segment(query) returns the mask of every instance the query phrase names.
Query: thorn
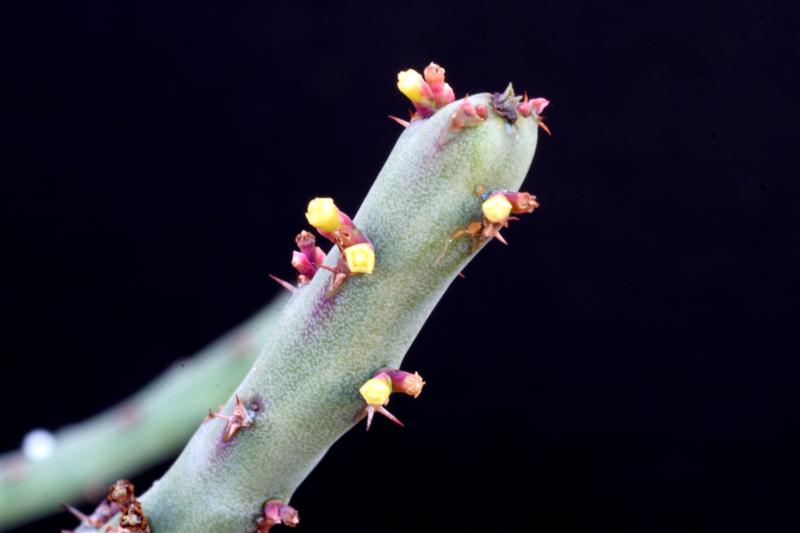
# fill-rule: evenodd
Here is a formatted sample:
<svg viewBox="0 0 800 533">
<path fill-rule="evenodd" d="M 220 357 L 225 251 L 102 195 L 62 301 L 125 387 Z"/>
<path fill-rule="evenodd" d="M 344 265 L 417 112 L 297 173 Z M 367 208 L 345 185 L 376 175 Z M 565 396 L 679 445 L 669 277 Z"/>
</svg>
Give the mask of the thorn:
<svg viewBox="0 0 800 533">
<path fill-rule="evenodd" d="M 104 524 L 98 520 L 93 519 L 76 508 L 68 504 L 62 503 L 61 506 L 64 510 L 70 513 L 82 523 L 80 524 L 94 527 L 99 527 Z"/>
<path fill-rule="evenodd" d="M 396 424 L 402 427 L 405 427 L 403 423 L 382 406 L 376 406 L 376 411 L 384 416 Z"/>
<path fill-rule="evenodd" d="M 297 288 L 286 281 L 274 275 L 270 274 L 269 273 L 269 277 L 271 278 L 280 285 L 284 288 L 288 290 L 289 292 L 294 293 L 297 291 Z"/>
<path fill-rule="evenodd" d="M 497 230 L 494 235 L 496 239 L 502 243 L 502 244 L 507 245 L 508 245 L 508 243 L 505 239 L 500 233 L 499 230 Z"/>
<path fill-rule="evenodd" d="M 456 275 L 459 277 L 463 279 L 466 279 L 466 277 L 463 272 L 460 272 Z"/>
<path fill-rule="evenodd" d="M 348 276 L 345 272 L 337 272 L 334 270 L 334 275 L 331 280 L 329 288 L 325 294 L 326 298 L 330 298 L 336 295 L 342 287 Z"/>
<path fill-rule="evenodd" d="M 230 416 L 215 412 L 209 412 L 209 418 L 218 418 L 226 421 L 227 423 L 223 433 L 223 441 L 227 442 L 234 438 L 239 431 L 243 428 L 249 428 L 253 426 L 253 420 L 238 396 L 235 394 L 236 402 Z"/>
<path fill-rule="evenodd" d="M 369 430 L 371 426 L 375 410 L 375 406 L 368 405 L 366 408 L 366 415 L 367 419 L 366 426 L 366 431 L 370 431 Z"/>
<path fill-rule="evenodd" d="M 537 123 L 549 136 L 553 136 L 550 130 L 540 117 L 537 117 Z"/>
<path fill-rule="evenodd" d="M 388 119 L 389 118 L 399 124 L 405 128 L 408 127 L 410 123 L 408 121 L 401 119 L 398 117 L 392 115 L 388 115 Z"/>
</svg>

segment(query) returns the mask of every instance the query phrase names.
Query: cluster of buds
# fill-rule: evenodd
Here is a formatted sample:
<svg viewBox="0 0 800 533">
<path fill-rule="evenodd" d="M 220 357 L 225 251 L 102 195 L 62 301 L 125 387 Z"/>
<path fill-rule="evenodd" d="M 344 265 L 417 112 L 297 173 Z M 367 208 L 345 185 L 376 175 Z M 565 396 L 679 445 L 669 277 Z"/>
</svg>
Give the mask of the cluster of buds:
<svg viewBox="0 0 800 533">
<path fill-rule="evenodd" d="M 297 511 L 292 507 L 277 499 L 272 499 L 265 502 L 263 510 L 263 515 L 257 519 L 257 527 L 254 533 L 268 533 L 273 526 L 281 524 L 294 528 L 299 524 L 299 516 Z"/>
<path fill-rule="evenodd" d="M 297 272 L 297 286 L 302 286 L 310 283 L 317 271 L 322 268 L 326 255 L 322 249 L 316 245 L 316 240 L 313 234 L 307 231 L 303 230 L 294 238 L 299 251 L 293 251 L 291 263 Z M 272 279 L 291 292 L 296 290 L 295 286 L 276 276 L 269 274 Z"/>
<path fill-rule="evenodd" d="M 398 72 L 397 87 L 411 101 L 415 108 L 410 120 L 430 117 L 440 108 L 454 101 L 455 97 L 453 90 L 445 81 L 445 70 L 434 62 L 424 69 L 423 76 L 413 69 Z M 541 114 L 549 102 L 545 97 L 529 99 L 526 91 L 523 96 L 516 96 L 511 82 L 502 93 L 492 93 L 492 108 L 496 114 L 506 119 L 510 124 L 514 124 L 519 116 L 532 117 L 535 121 L 546 133 L 551 134 L 550 130 L 543 121 Z M 454 133 L 466 127 L 477 126 L 487 118 L 487 106 L 482 104 L 473 107 L 466 96 L 460 107 L 452 116 L 450 129 L 444 132 L 438 146 L 444 145 Z M 390 118 L 405 127 L 409 125 L 408 121 L 389 115 Z"/>
<path fill-rule="evenodd" d="M 552 135 L 551 131 L 543 121 L 542 112 L 549 105 L 549 101 L 545 98 L 541 97 L 530 99 L 525 91 L 523 99 L 517 106 L 517 111 L 524 117 L 533 117 L 536 122 L 548 135 Z"/>
<path fill-rule="evenodd" d="M 225 420 L 227 423 L 223 432 L 223 441 L 227 442 L 233 439 L 241 429 L 253 427 L 253 417 L 241 401 L 237 395 L 235 395 L 236 402 L 230 415 L 225 415 L 221 413 L 222 407 L 219 412 L 210 411 L 205 420 L 220 419 Z"/>
<path fill-rule="evenodd" d="M 338 209 L 331 198 L 315 198 L 309 202 L 306 217 L 309 223 L 324 237 L 331 241 L 339 248 L 340 254 L 336 267 L 332 268 L 319 263 L 319 268 L 330 270 L 333 274 L 329 291 L 329 295 L 334 294 L 345 280 L 355 274 L 371 274 L 375 266 L 375 253 L 374 248 L 368 237 L 362 231 L 357 228 L 350 217 Z"/>
<path fill-rule="evenodd" d="M 368 380 L 360 387 L 359 392 L 366 404 L 364 411 L 366 415 L 367 423 L 366 429 L 369 430 L 375 413 L 379 413 L 398 425 L 403 426 L 402 422 L 389 412 L 385 407 L 389 402 L 391 393 L 403 393 L 415 398 L 419 396 L 425 383 L 418 373 L 411 373 L 397 369 L 385 368 L 374 373 L 372 378 Z"/>
<path fill-rule="evenodd" d="M 529 99 L 526 91 L 522 97 L 515 95 L 512 84 L 510 82 L 506 89 L 501 93 L 493 93 L 492 100 L 494 111 L 512 124 L 516 121 L 519 115 L 526 117 L 533 117 L 537 124 L 549 135 L 552 133 L 542 120 L 541 114 L 547 105 L 549 105 L 549 100 L 541 97 L 532 99 Z"/>
<path fill-rule="evenodd" d="M 456 133 L 465 128 L 474 127 L 479 125 L 484 122 L 488 115 L 488 107 L 484 104 L 473 105 L 467 96 L 461 102 L 457 109 L 452 115 L 450 121 L 450 127 L 443 130 L 437 142 L 439 149 L 452 139 Z"/>
<path fill-rule="evenodd" d="M 64 504 L 64 507 L 81 521 L 81 526 L 73 532 L 62 529 L 62 533 L 76 533 L 88 528 L 95 531 L 105 525 L 104 532 L 111 533 L 150 533 L 150 527 L 141 505 L 135 495 L 134 486 L 130 481 L 121 479 L 109 487 L 107 496 L 90 517 L 84 514 L 70 506 Z M 113 526 L 104 524 L 119 513 L 119 525 Z"/>
<path fill-rule="evenodd" d="M 322 265 L 326 256 L 322 249 L 316 245 L 316 240 L 313 234 L 307 231 L 303 230 L 296 236 L 295 241 L 299 250 L 293 252 L 291 264 L 298 272 L 297 280 L 299 285 L 304 285 L 310 282 L 316 272 Z"/>
<path fill-rule="evenodd" d="M 481 206 L 483 217 L 481 237 L 485 239 L 496 238 L 504 244 L 508 244 L 500 233 L 501 229 L 507 227 L 510 220 L 518 220 L 513 215 L 532 213 L 539 205 L 535 196 L 526 192 L 510 191 L 505 190 L 486 192 L 478 190 L 484 200 Z"/>
<path fill-rule="evenodd" d="M 472 222 L 465 228 L 458 230 L 451 235 L 447 242 L 439 260 L 444 256 L 449 246 L 455 240 L 468 235 L 472 240 L 471 254 L 475 252 L 485 241 L 496 238 L 504 244 L 508 244 L 499 231 L 508 226 L 509 221 L 519 219 L 513 215 L 531 213 L 540 206 L 535 196 L 525 192 L 501 190 L 485 191 L 483 187 L 479 187 L 477 193 L 483 201 L 481 206 L 482 220 Z"/>
<path fill-rule="evenodd" d="M 292 265 L 298 272 L 297 281 L 298 287 L 309 283 L 320 268 L 333 273 L 328 295 L 335 294 L 346 279 L 356 274 L 371 274 L 375 266 L 375 253 L 373 245 L 365 234 L 357 228 L 350 217 L 339 209 L 331 198 L 315 198 L 308 203 L 306 215 L 308 222 L 317 230 L 320 235 L 334 243 L 339 248 L 340 256 L 335 268 L 324 264 L 326 256 L 320 247 L 316 246 L 316 239 L 310 232 L 300 231 L 295 240 L 299 251 L 293 251 Z M 291 292 L 295 291 L 296 287 L 273 275 L 269 276 Z"/>
<path fill-rule="evenodd" d="M 425 69 L 422 76 L 412 68 L 398 73 L 397 87 L 414 105 L 416 112 L 412 118 L 427 118 L 434 114 L 436 110 L 454 101 L 455 95 L 450 85 L 445 82 L 445 70 L 435 63 L 430 63 Z"/>
</svg>

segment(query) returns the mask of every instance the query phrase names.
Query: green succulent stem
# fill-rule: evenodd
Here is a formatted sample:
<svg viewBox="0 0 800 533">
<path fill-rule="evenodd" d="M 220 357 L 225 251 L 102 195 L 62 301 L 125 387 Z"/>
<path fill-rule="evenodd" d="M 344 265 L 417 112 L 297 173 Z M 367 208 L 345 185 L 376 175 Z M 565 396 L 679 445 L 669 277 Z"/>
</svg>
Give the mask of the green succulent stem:
<svg viewBox="0 0 800 533">
<path fill-rule="evenodd" d="M 476 126 L 452 129 L 452 120 L 462 101 L 453 102 L 426 119 L 413 120 L 402 134 L 353 221 L 373 242 L 377 258 L 374 274 L 350 277 L 335 295 L 327 296 L 331 273 L 321 270 L 292 296 L 256 362 L 234 394 L 245 404 L 262 406 L 253 415 L 253 427 L 242 428 L 230 441 L 222 440 L 227 422 L 216 419 L 202 424 L 173 466 L 140 500 L 155 533 L 252 532 L 265 500 L 276 498 L 286 502 L 335 441 L 361 419 L 365 405 L 357 390 L 376 370 L 386 367 L 399 368 L 409 347 L 449 284 L 472 258 L 470 238 L 455 241 L 443 256 L 442 252 L 452 233 L 481 218 L 481 199 L 475 194 L 476 188 L 517 190 L 523 181 L 533 158 L 538 132 L 535 117 L 518 117 L 513 123 L 493 111 L 491 94 L 469 96 L 471 103 L 489 108 L 487 119 Z M 334 268 L 340 253 L 334 248 L 325 263 Z M 232 394 L 222 412 L 231 413 L 237 399 Z"/>
<path fill-rule="evenodd" d="M 88 494 L 102 494 L 110 483 L 121 477 L 129 477 L 141 470 L 178 452 L 187 442 L 209 410 L 224 402 L 248 371 L 270 333 L 286 299 L 282 295 L 238 327 L 191 358 L 176 363 L 150 384 L 120 404 L 84 422 L 67 427 L 55 433 L 55 445 L 52 455 L 40 461 L 30 462 L 20 450 L 0 455 L 0 531 L 38 516 L 58 512 L 60 503 L 80 503 Z"/>
</svg>

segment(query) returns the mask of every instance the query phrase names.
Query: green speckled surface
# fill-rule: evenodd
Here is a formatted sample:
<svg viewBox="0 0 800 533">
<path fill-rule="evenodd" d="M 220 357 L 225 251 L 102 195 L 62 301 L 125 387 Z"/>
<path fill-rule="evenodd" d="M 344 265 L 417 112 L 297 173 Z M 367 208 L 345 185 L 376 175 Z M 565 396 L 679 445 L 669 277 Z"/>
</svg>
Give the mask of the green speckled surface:
<svg viewBox="0 0 800 533">
<path fill-rule="evenodd" d="M 357 389 L 376 369 L 386 366 L 399 367 L 411 343 L 447 287 L 468 261 L 468 238 L 454 244 L 439 265 L 434 264 L 450 234 L 480 217 L 480 200 L 475 193 L 476 186 L 517 190 L 526 176 L 534 154 L 538 131 L 534 119 L 521 117 L 513 126 L 491 112 L 484 124 L 458 132 L 442 148 L 437 145 L 460 101 L 455 101 L 425 121 L 415 121 L 403 132 L 354 220 L 371 238 L 377 254 L 375 274 L 350 279 L 334 298 L 324 297 L 331 274 L 323 271 L 292 297 L 256 364 L 236 392 L 245 403 L 259 394 L 266 403 L 253 428 L 244 430 L 230 443 L 220 441 L 225 422 L 218 420 L 203 425 L 171 469 L 142 499 L 155 533 L 251 532 L 261 504 L 268 498 L 288 498 L 336 440 L 353 426 L 363 406 Z M 471 103 L 491 106 L 489 94 L 470 96 Z M 334 266 L 339 253 L 332 252 L 325 263 Z M 232 410 L 233 397 L 227 403 L 225 412 Z"/>
</svg>

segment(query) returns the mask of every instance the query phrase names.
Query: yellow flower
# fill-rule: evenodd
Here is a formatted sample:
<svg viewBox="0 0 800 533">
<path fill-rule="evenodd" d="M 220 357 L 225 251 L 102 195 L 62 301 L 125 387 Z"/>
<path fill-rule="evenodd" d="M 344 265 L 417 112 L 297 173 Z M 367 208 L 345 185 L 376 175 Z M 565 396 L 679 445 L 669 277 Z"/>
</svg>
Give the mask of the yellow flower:
<svg viewBox="0 0 800 533">
<path fill-rule="evenodd" d="M 511 213 L 512 205 L 511 203 L 503 194 L 497 193 L 487 199 L 482 205 L 482 210 L 486 219 L 494 223 L 502 223 L 506 221 Z"/>
<path fill-rule="evenodd" d="M 311 225 L 319 230 L 330 233 L 339 228 L 342 224 L 339 211 L 331 198 L 315 198 L 309 202 L 307 210 L 306 217 Z"/>
<path fill-rule="evenodd" d="M 399 72 L 397 76 L 398 78 L 397 86 L 400 91 L 414 103 L 419 102 L 423 100 L 422 85 L 424 82 L 423 78 L 418 72 L 413 69 L 407 69 L 409 70 Z"/>
<path fill-rule="evenodd" d="M 365 273 L 369 274 L 373 272 L 375 263 L 375 254 L 372 246 L 367 243 L 360 243 L 344 249 L 344 252 L 348 267 L 352 273 Z"/>
<path fill-rule="evenodd" d="M 359 390 L 367 405 L 376 406 L 382 406 L 387 404 L 392 390 L 391 380 L 387 375 L 386 377 L 374 378 L 370 379 L 363 384 Z"/>
</svg>

